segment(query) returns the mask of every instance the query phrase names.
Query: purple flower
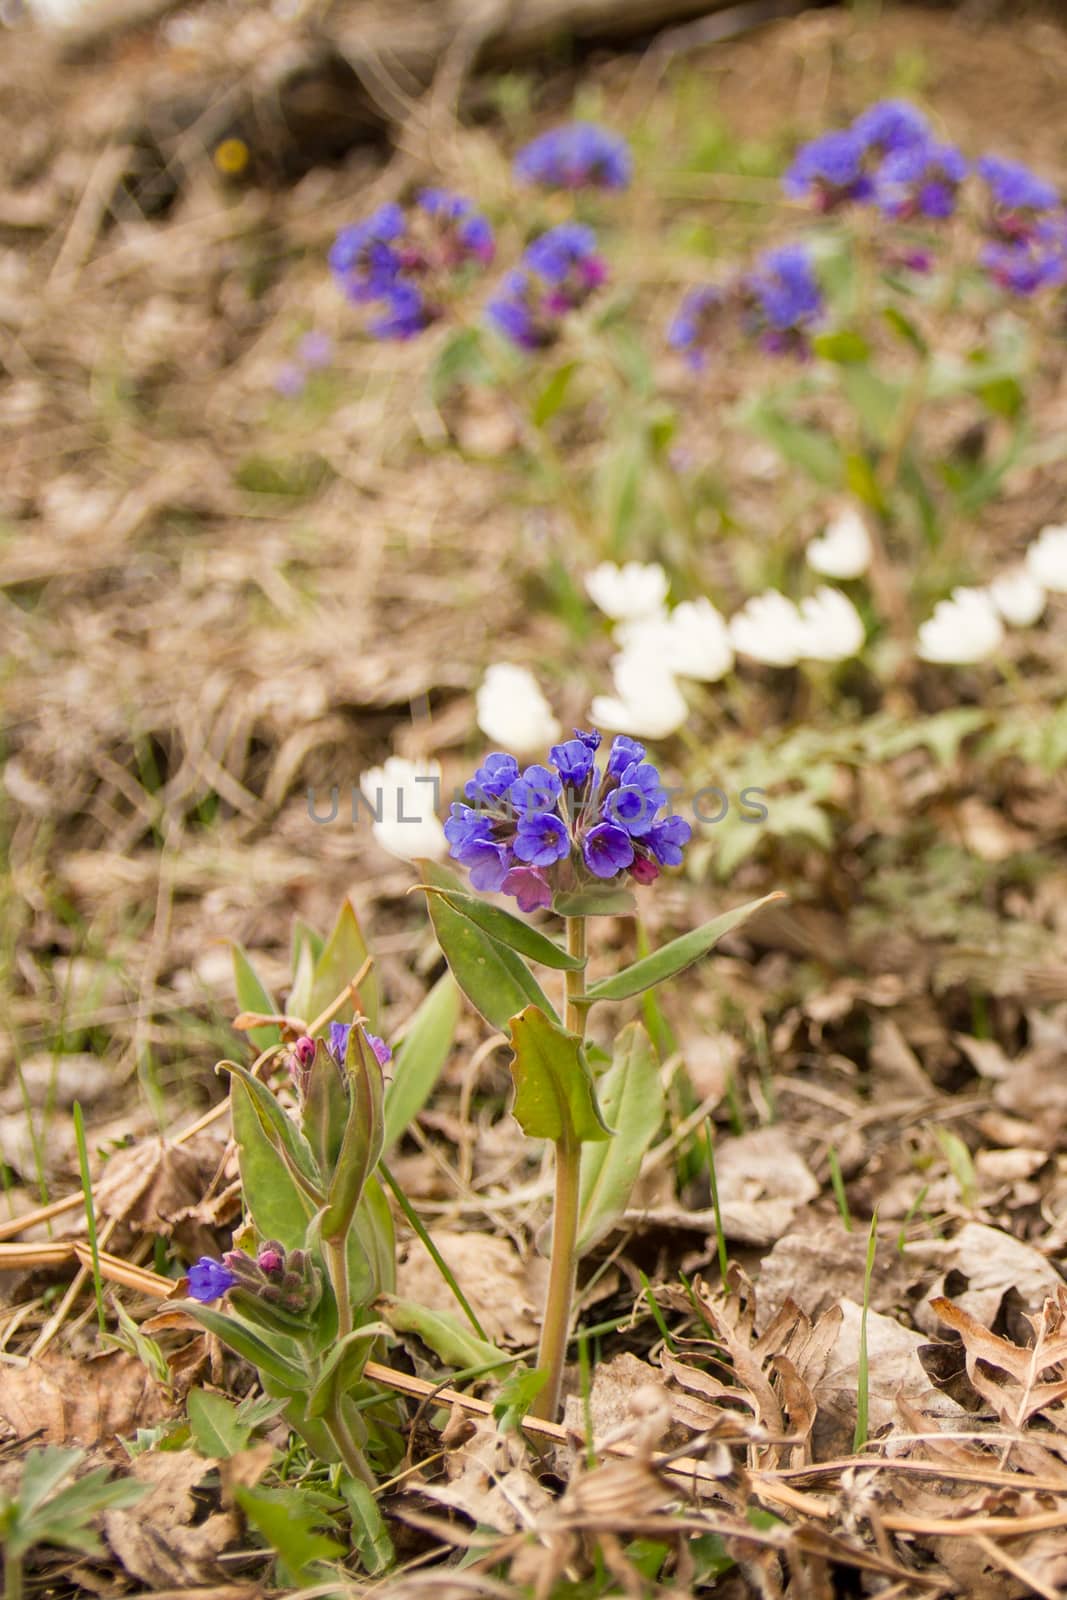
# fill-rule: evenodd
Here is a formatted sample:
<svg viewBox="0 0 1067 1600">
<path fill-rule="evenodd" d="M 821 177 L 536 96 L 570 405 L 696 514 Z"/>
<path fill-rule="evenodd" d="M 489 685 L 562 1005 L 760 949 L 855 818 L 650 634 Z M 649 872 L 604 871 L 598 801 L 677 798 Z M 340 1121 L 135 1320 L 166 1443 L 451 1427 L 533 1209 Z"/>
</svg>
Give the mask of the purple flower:
<svg viewBox="0 0 1067 1600">
<path fill-rule="evenodd" d="M 519 151 L 514 162 L 515 175 L 522 181 L 536 183 L 546 187 L 573 189 L 581 187 L 626 188 L 630 182 L 632 165 L 629 148 L 623 139 L 594 124 L 578 122 L 550 130 L 536 138 Z"/>
<path fill-rule="evenodd" d="M 303 336 L 297 347 L 297 358 L 307 368 L 315 370 L 327 367 L 333 359 L 333 343 L 329 336 L 320 330 L 312 330 Z"/>
<path fill-rule="evenodd" d="M 530 812 L 520 818 L 513 844 L 514 854 L 522 861 L 534 867 L 546 867 L 566 858 L 570 852 L 570 838 L 566 824 L 552 812 Z"/>
<path fill-rule="evenodd" d="M 468 799 L 478 802 L 502 798 L 519 775 L 518 761 L 510 754 L 495 752 L 488 755 L 485 760 L 465 786 L 464 792 Z"/>
<path fill-rule="evenodd" d="M 352 1024 L 333 1021 L 329 1025 L 329 1031 L 327 1041 L 327 1051 L 338 1066 L 344 1066 Z"/>
<path fill-rule="evenodd" d="M 437 313 L 428 305 L 420 288 L 411 282 L 395 281 L 382 298 L 387 308 L 385 314 L 377 317 L 368 324 L 368 331 L 375 337 L 392 340 L 406 340 L 420 333 L 437 318 Z"/>
<path fill-rule="evenodd" d="M 514 897 L 520 909 L 525 913 L 548 908 L 552 902 L 552 890 L 545 878 L 538 871 L 528 867 L 515 867 L 509 871 L 502 885 L 503 892 Z"/>
<path fill-rule="evenodd" d="M 930 142 L 898 149 L 887 156 L 877 174 L 877 204 L 887 215 L 906 220 L 919 215 L 939 221 L 951 216 L 955 210 L 958 190 L 968 171 L 968 164 L 960 152 L 950 145 Z"/>
<path fill-rule="evenodd" d="M 667 798 L 656 768 L 650 764 L 634 762 L 620 774 L 620 787 L 610 793 L 604 805 L 604 813 L 609 819 L 625 829 L 632 837 L 640 837 L 648 833 L 653 825 L 656 813 Z"/>
<path fill-rule="evenodd" d="M 273 386 L 276 392 L 285 398 L 294 398 L 302 392 L 305 386 L 306 378 L 304 371 L 296 363 L 288 362 L 277 369 L 273 381 Z"/>
<path fill-rule="evenodd" d="M 661 865 L 677 866 L 681 864 L 683 847 L 689 842 L 692 832 L 690 825 L 680 816 L 673 814 L 650 829 L 643 842 Z"/>
<path fill-rule="evenodd" d="M 365 1036 L 379 1064 L 384 1067 L 392 1061 L 392 1051 L 382 1038 L 365 1029 Z"/>
<path fill-rule="evenodd" d="M 531 765 L 525 769 L 521 777 L 512 784 L 509 794 L 512 803 L 519 812 L 551 810 L 563 792 L 560 776 L 544 765 Z"/>
<path fill-rule="evenodd" d="M 535 296 L 533 282 L 529 274 L 514 270 L 505 277 L 501 293 L 490 301 L 486 309 L 486 317 L 504 337 L 521 349 L 531 351 L 552 344 L 559 331 L 536 321 L 533 304 Z"/>
<path fill-rule="evenodd" d="M 712 285 L 701 285 L 688 290 L 668 328 L 667 341 L 669 347 L 682 353 L 690 367 L 697 370 L 706 365 L 708 352 L 716 342 L 716 334 L 727 308 L 727 300 L 722 290 Z"/>
<path fill-rule="evenodd" d="M 231 1289 L 238 1279 L 222 1262 L 203 1255 L 195 1264 L 190 1267 L 187 1275 L 189 1296 L 202 1303 L 208 1303 L 219 1299 Z"/>
<path fill-rule="evenodd" d="M 281 1250 L 272 1246 L 266 1246 L 259 1253 L 256 1259 L 259 1267 L 263 1272 L 271 1276 L 277 1275 L 284 1271 L 285 1265 L 285 1256 Z"/>
<path fill-rule="evenodd" d="M 563 782 L 575 789 L 582 788 L 589 776 L 594 764 L 595 748 L 591 748 L 582 738 L 575 738 L 551 747 L 549 755 Z"/>
<path fill-rule="evenodd" d="M 823 315 L 823 298 L 807 251 L 801 246 L 786 246 L 765 253 L 744 280 L 750 330 L 771 353 L 806 353 L 808 348 L 807 330 Z"/>
<path fill-rule="evenodd" d="M 402 208 L 394 202 L 383 206 L 364 222 L 341 229 L 328 255 L 329 266 L 349 299 L 360 303 L 378 298 L 392 286 L 400 265 L 399 253 L 393 247 L 405 230 L 405 220 Z"/>
<path fill-rule="evenodd" d="M 327 1043 L 329 1053 L 338 1066 L 344 1067 L 346 1059 L 351 1031 L 354 1024 L 349 1023 L 331 1022 L 329 1026 L 329 1037 Z M 382 1039 L 364 1028 L 364 1035 L 380 1065 L 384 1067 L 392 1060 L 392 1050 Z"/>
<path fill-rule="evenodd" d="M 873 187 L 869 173 L 865 169 L 867 143 L 854 129 L 826 133 L 801 147 L 783 180 L 784 191 L 791 198 L 810 198 L 820 212 L 829 212 L 849 202 L 871 199 Z"/>
<path fill-rule="evenodd" d="M 1030 239 L 988 244 L 982 251 L 981 260 L 983 266 L 997 285 L 1012 294 L 1028 297 L 1041 290 L 1067 281 L 1067 249 L 1062 235 L 1057 239 L 1050 229 L 1046 236 L 1036 235 Z"/>
<path fill-rule="evenodd" d="M 887 100 L 875 103 L 856 118 L 851 130 L 868 149 L 881 156 L 922 143 L 929 138 L 929 125 L 925 117 L 910 103 L 900 100 Z"/>
<path fill-rule="evenodd" d="M 634 848 L 628 833 L 621 827 L 609 822 L 603 822 L 592 828 L 585 836 L 582 846 L 583 859 L 588 870 L 598 879 L 611 879 L 634 861 Z"/>
<path fill-rule="evenodd" d="M 977 162 L 976 170 L 988 186 L 993 207 L 992 225 L 994 232 L 1009 240 L 1027 236 L 1032 230 L 1036 217 L 1055 209 L 1060 201 L 1054 187 L 1021 164 L 988 154 Z"/>
<path fill-rule="evenodd" d="M 454 802 L 450 809 L 450 815 L 444 825 L 445 836 L 452 848 L 450 853 L 457 860 L 464 861 L 464 853 L 470 846 L 479 846 L 492 840 L 492 820 L 482 812 L 459 802 Z"/>
<path fill-rule="evenodd" d="M 618 735 L 613 741 L 608 757 L 605 772 L 606 777 L 619 777 L 631 764 L 643 762 L 646 752 L 645 747 L 637 741 L 625 735 Z"/>
<path fill-rule="evenodd" d="M 602 772 L 595 760 L 600 734 L 576 729 L 574 738 L 551 747 L 548 764 L 534 764 L 512 779 L 513 759 L 498 751 L 486 759 L 465 792 L 482 795 L 486 786 L 496 791 L 487 798 L 485 813 L 456 802 L 445 828 L 453 857 L 468 868 L 474 888 L 513 895 L 524 912 L 549 907 L 556 891 L 571 892 L 594 880 L 613 878 L 628 868 L 635 883 L 653 882 L 662 864 L 677 865 L 690 828 L 680 817 L 660 815 L 669 799 L 656 766 L 644 760 L 645 746 L 623 735 L 614 738 Z"/>
<path fill-rule="evenodd" d="M 658 866 L 654 860 L 640 853 L 635 853 L 635 858 L 630 868 L 632 879 L 642 885 L 648 885 L 655 881 L 660 875 Z"/>
<path fill-rule="evenodd" d="M 485 217 L 476 212 L 471 202 L 464 197 L 442 188 L 428 188 L 419 193 L 416 204 L 427 215 L 438 223 L 451 248 L 448 252 L 454 257 L 455 263 L 472 256 L 485 266 L 493 259 L 495 245 L 492 229 Z"/>
<path fill-rule="evenodd" d="M 495 893 L 502 888 L 512 864 L 510 853 L 505 846 L 491 843 L 487 841 L 469 849 L 463 862 L 468 868 L 471 885 L 482 892 Z"/>
<path fill-rule="evenodd" d="M 332 272 L 348 298 L 358 304 L 381 302 L 383 310 L 367 325 L 371 336 L 389 340 L 407 340 L 444 316 L 461 270 L 471 264 L 485 266 L 493 257 L 493 234 L 488 223 L 465 198 L 443 189 L 426 189 L 408 211 L 394 203 L 381 207 L 371 218 L 340 231 L 328 255 Z M 310 364 L 325 364 L 317 358 L 308 357 Z"/>
<path fill-rule="evenodd" d="M 536 237 L 526 249 L 519 268 L 507 274 L 497 295 L 487 307 L 487 317 L 505 337 L 520 348 L 530 350 L 547 347 L 559 339 L 565 314 L 581 308 L 606 277 L 606 265 L 596 252 L 596 239 L 592 229 L 579 223 L 564 223 Z"/>
</svg>

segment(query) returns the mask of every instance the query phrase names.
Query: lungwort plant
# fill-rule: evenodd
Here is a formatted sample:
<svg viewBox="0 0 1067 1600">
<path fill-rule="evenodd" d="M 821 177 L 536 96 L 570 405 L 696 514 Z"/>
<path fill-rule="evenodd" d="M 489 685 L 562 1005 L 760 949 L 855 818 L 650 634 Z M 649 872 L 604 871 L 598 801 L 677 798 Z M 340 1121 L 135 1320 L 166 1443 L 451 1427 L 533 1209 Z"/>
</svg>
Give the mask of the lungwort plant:
<svg viewBox="0 0 1067 1600">
<path fill-rule="evenodd" d="M 679 865 L 691 832 L 687 821 L 670 811 L 668 792 L 639 742 L 622 735 L 613 740 L 602 768 L 597 761 L 600 733 L 577 731 L 575 738 L 553 746 L 547 763 L 520 768 L 513 755 L 491 753 L 465 788 L 469 804 L 455 803 L 445 829 L 454 859 L 467 868 L 474 889 L 513 895 L 522 910 L 548 909 L 563 920 L 563 942 L 465 889 L 448 867 L 421 862 L 434 929 L 456 981 L 490 1026 L 510 1035 L 515 1090 L 513 1114 L 527 1135 L 554 1143 L 555 1193 L 550 1272 L 537 1364 L 544 1382 L 532 1408 L 537 1416 L 553 1418 L 559 1406 L 579 1259 L 620 1217 L 664 1111 L 659 1069 L 648 1033 L 638 1021 L 618 1031 L 610 1058 L 586 1043 L 589 1010 L 597 1003 L 613 1005 L 648 993 L 689 967 L 775 895 L 736 908 L 606 977 L 588 982 L 588 921 L 598 915 L 635 916 L 634 886 L 653 884 L 663 867 Z M 534 972 L 539 967 L 562 975 L 563 1005 L 557 1010 Z"/>
</svg>

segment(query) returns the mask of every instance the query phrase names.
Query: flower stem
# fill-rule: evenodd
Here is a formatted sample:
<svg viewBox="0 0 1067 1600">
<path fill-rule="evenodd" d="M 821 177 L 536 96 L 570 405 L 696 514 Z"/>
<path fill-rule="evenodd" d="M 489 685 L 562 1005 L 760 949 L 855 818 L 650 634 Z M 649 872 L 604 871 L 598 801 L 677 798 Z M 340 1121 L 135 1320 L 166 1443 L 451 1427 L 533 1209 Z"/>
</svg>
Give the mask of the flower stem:
<svg viewBox="0 0 1067 1600">
<path fill-rule="evenodd" d="M 367 1484 L 372 1490 L 377 1487 L 375 1478 L 368 1465 L 362 1451 L 353 1438 L 342 1410 L 343 1397 L 337 1396 L 323 1419 L 346 1470 L 352 1477 Z"/>
<path fill-rule="evenodd" d="M 352 1311 L 348 1277 L 347 1233 L 339 1237 L 323 1241 L 325 1258 L 337 1306 L 338 1316 L 338 1339 L 343 1338 L 353 1330 Z"/>
<path fill-rule="evenodd" d="M 579 1217 L 581 1142 L 569 1132 L 556 1143 L 555 1199 L 549 1281 L 542 1326 L 537 1365 L 548 1373 L 547 1381 L 531 1408 L 532 1416 L 551 1421 L 558 1415 L 577 1273 L 577 1237 Z M 582 1002 L 585 991 L 585 967 L 567 971 L 564 1025 L 570 1031 L 584 1036 L 586 1009 Z M 585 959 L 587 947 L 585 917 L 567 918 L 567 953 Z"/>
</svg>

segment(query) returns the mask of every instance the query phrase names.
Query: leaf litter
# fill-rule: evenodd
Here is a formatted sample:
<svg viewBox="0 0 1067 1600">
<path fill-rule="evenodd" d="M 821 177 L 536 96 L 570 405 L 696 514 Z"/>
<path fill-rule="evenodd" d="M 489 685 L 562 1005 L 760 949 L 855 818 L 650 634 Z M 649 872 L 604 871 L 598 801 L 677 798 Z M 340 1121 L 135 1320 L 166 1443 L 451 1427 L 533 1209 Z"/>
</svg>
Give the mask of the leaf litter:
<svg viewBox="0 0 1067 1600">
<path fill-rule="evenodd" d="M 226 1146 L 162 1144 L 125 1091 L 138 1061 L 160 1061 L 177 1119 L 196 1118 L 217 1097 L 188 1024 L 221 1029 L 232 1012 L 227 964 L 209 942 L 231 935 L 282 964 L 291 913 L 325 924 L 341 883 L 355 883 L 386 929 L 383 983 L 400 1008 L 421 992 L 428 952 L 402 901 L 410 881 L 361 833 L 307 828 L 304 788 L 350 775 L 410 737 L 451 759 L 469 731 L 473 669 L 505 638 L 532 659 L 553 654 L 555 639 L 530 635 L 507 571 L 513 527 L 493 480 L 404 454 L 410 408 L 402 355 L 384 385 L 373 354 L 353 360 L 351 401 L 311 443 L 329 469 L 316 496 L 248 498 L 244 425 L 279 337 L 298 308 L 322 309 L 321 289 L 294 270 L 259 309 L 240 283 L 240 251 L 321 250 L 350 205 L 353 178 L 386 187 L 400 176 L 361 152 L 346 173 L 320 168 L 295 189 L 245 188 L 227 210 L 194 162 L 173 219 L 83 231 L 77 202 L 106 177 L 120 55 L 97 59 L 47 107 L 33 38 L 7 113 L 19 178 L 3 195 L 3 316 L 24 344 L 1 393 L 7 422 L 1 516 L 34 537 L 3 542 L 0 581 L 19 613 L 7 710 L 15 733 L 4 785 L 20 809 L 9 852 L 29 907 L 11 1013 L 24 1089 L 8 1075 L 0 1105 L 0 1155 L 13 1178 L 11 1212 L 35 1216 L 42 1171 L 64 1192 L 76 1181 L 70 1103 L 91 1107 L 93 1149 L 132 1141 L 98 1164 L 97 1213 L 133 1270 L 124 1292 L 138 1316 L 161 1287 L 145 1264 L 158 1238 L 194 1252 L 226 1241 L 238 1209 Z M 501 1435 L 485 1411 L 450 1400 L 475 1426 L 439 1459 L 444 1433 L 413 1431 L 412 1477 L 382 1494 L 389 1517 L 409 1524 L 419 1560 L 457 1548 L 469 1563 L 389 1579 L 392 1594 L 546 1595 L 605 1570 L 616 1593 L 649 1592 L 640 1543 L 664 1546 L 658 1585 L 767 1596 L 866 1592 L 1012 1595 L 1064 1591 L 1066 1310 L 1058 1261 L 1065 1247 L 1063 865 L 1050 851 L 1046 878 L 1012 930 L 982 899 L 919 900 L 906 873 L 879 875 L 875 930 L 847 913 L 854 866 L 717 966 L 725 1001 L 697 992 L 673 1016 L 694 1089 L 715 1119 L 718 1208 L 698 1175 L 668 1204 L 634 1206 L 599 1245 L 607 1298 L 586 1297 L 611 1322 L 584 1401 L 576 1363 L 566 1426 Z M 461 1048 L 408 1161 L 435 1233 L 494 1337 L 516 1348 L 533 1340 L 532 1245 L 545 1223 L 545 1188 L 500 1118 L 507 1088 L 491 1056 L 479 1068 L 487 1137 L 471 1139 Z M 97 1356 L 84 1317 L 71 1319 L 64 1350 L 26 1359 L 67 1244 L 85 1240 L 80 1197 L 50 1244 L 45 1220 L 29 1238 L 43 1259 L 2 1312 L 4 1453 L 79 1443 L 121 1462 L 118 1440 L 172 1420 L 171 1392 L 126 1350 Z M 83 1565 L 85 1587 L 228 1592 L 248 1534 L 207 1458 L 171 1448 L 127 1464 L 151 1495 L 102 1519 L 113 1559 Z M 1001 807 L 955 792 L 966 774 L 918 755 L 867 777 L 866 801 L 900 833 L 909 807 L 928 806 L 962 854 L 993 866 L 1062 828 L 1063 795 L 1054 785 Z M 814 69 L 851 45 L 847 20 L 823 15 L 727 48 L 739 83 L 776 83 L 778 98 L 722 89 L 729 118 L 758 136 L 760 107 L 826 92 Z M 919 13 L 885 18 L 869 37 L 886 62 L 918 47 L 956 63 L 952 116 L 985 131 L 991 76 L 1003 83 L 1004 42 Z M 81 378 L 101 371 L 94 321 L 122 348 L 146 406 L 94 413 Z M 174 1381 L 191 1358 L 235 1395 L 248 1378 L 203 1337 L 158 1328 Z M 121 955 L 121 972 L 82 965 L 64 896 Z M 862 1330 L 871 1374 L 869 1445 L 852 1452 Z M 465 418 L 466 447 L 492 455 L 507 446 L 498 418 Z M 879 1228 L 870 1306 L 862 1312 L 866 1225 L 877 1209 Z M 433 1304 L 429 1275 L 409 1241 L 405 1293 Z M 855 1226 L 847 1232 L 829 1184 L 828 1150 L 838 1157 Z M 59 268 L 51 318 L 33 311 L 40 263 Z M 441 1402 L 398 1366 L 390 1381 L 433 1417 Z M 1021 105 L 1043 93 L 1009 50 Z M 969 1006 L 976 988 L 992 995 L 994 1037 Z M 440 507 L 475 538 L 478 560 L 442 526 Z M 725 1285 L 716 1276 L 719 1225 L 735 1264 Z M 101 103 L 83 144 L 79 110 L 96 86 Z M 447 159 L 461 166 L 477 135 L 459 129 Z M 80 1049 L 53 1050 L 57 1007 Z M 414 735 L 403 719 L 423 699 L 435 718 Z M 1037 159 L 1040 118 L 1012 134 Z M 639 1283 L 642 1271 L 671 1337 L 663 1339 Z M 951 1160 L 937 1130 L 953 1132 L 971 1163 Z M 1063 40 L 1051 31 L 1033 37 L 1056 60 Z M 1036 485 L 1057 515 L 1062 482 Z M 734 1132 L 737 1093 L 754 1130 Z M 103 423 L 117 447 L 109 458 L 96 444 Z M 749 1038 L 737 1018 L 768 1020 Z M 313 503 L 315 539 L 300 532 Z"/>
</svg>

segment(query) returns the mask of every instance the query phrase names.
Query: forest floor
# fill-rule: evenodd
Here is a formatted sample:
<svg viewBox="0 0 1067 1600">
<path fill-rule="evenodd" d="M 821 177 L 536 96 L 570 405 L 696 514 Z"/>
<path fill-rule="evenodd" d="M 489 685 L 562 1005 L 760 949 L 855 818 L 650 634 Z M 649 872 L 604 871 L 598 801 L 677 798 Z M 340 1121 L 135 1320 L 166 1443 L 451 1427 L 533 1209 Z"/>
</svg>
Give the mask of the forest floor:
<svg viewBox="0 0 1067 1600">
<path fill-rule="evenodd" d="M 619 201 L 638 241 L 631 288 L 647 328 L 662 327 L 693 267 L 674 242 L 700 234 L 720 256 L 780 237 L 789 222 L 777 180 L 795 144 L 891 92 L 915 97 L 972 154 L 993 146 L 1067 182 L 1067 33 L 1042 16 L 986 25 L 914 9 L 817 11 L 655 65 L 636 52 L 500 74 L 462 122 L 445 99 L 382 86 L 395 138 L 289 180 L 276 149 L 255 148 L 239 175 L 219 172 L 220 119 L 168 169 L 126 136 L 153 89 L 285 50 L 289 23 L 217 7 L 136 32 L 70 62 L 29 31 L 0 39 L 0 598 L 5 636 L 0 1073 L 0 1238 L 58 1253 L 0 1274 L 0 1488 L 12 1492 L 28 1445 L 82 1445 L 93 1464 L 146 1475 L 157 1487 L 139 1510 L 107 1512 L 97 1554 L 33 1553 L 30 1592 L 251 1594 L 269 1583 L 270 1557 L 233 1510 L 232 1479 L 175 1435 L 166 1494 L 152 1449 L 130 1458 L 118 1440 L 171 1425 L 194 1381 L 242 1394 L 251 1380 L 202 1344 L 160 1385 L 133 1345 L 102 1353 L 89 1274 L 61 1259 L 86 1226 L 81 1210 L 23 1224 L 41 1205 L 81 1192 L 73 1104 L 84 1108 L 105 1249 L 170 1277 L 198 1253 L 226 1248 L 240 1209 L 224 1119 L 172 1143 L 223 1097 L 215 1061 L 235 1053 L 232 940 L 284 991 L 293 918 L 325 930 L 349 894 L 375 949 L 392 1035 L 441 970 L 412 870 L 347 821 L 315 825 L 307 802 L 396 754 L 438 758 L 450 792 L 482 753 L 472 695 L 491 661 L 531 665 L 567 727 L 608 682 L 609 637 L 546 597 L 548 571 L 582 569 L 557 524 L 517 483 L 509 418 L 476 395 L 451 412 L 427 392 L 425 349 L 364 342 L 324 266 L 336 230 L 426 175 L 508 210 L 510 154 L 533 131 L 578 109 L 632 134 L 646 187 Z M 647 932 L 670 937 L 737 901 L 783 887 L 792 900 L 662 996 L 671 1114 L 622 1226 L 599 1249 L 581 1320 L 623 1327 L 589 1340 L 594 1379 L 567 1423 L 633 1444 L 636 1464 L 561 1446 L 550 1471 L 485 1423 L 443 1462 L 431 1412 L 411 1432 L 411 1474 L 382 1497 L 404 1572 L 378 1580 L 397 1592 L 639 1594 L 671 1586 L 740 1595 L 1060 1595 L 1066 1592 L 1067 1192 L 1067 734 L 1063 596 L 1032 670 L 1039 704 L 1020 711 L 1013 686 L 976 679 L 954 697 L 926 677 L 868 716 L 816 707 L 798 745 L 795 684 L 757 687 L 768 709 L 763 741 L 718 763 L 714 703 L 698 706 L 693 741 L 668 745 L 663 765 L 684 782 L 759 783 L 794 809 L 722 874 L 711 827 L 690 870 L 648 898 Z M 441 1083 L 393 1166 L 499 1343 L 529 1348 L 544 1276 L 535 1246 L 548 1216 L 545 1170 L 508 1115 L 507 1051 L 467 1012 Z M 1067 512 L 1067 459 L 1049 449 L 974 519 L 974 558 L 1004 559 Z M 812 526 L 820 511 L 772 473 L 755 440 L 729 463 L 732 538 L 756 541 L 781 511 Z M 334 360 L 294 399 L 275 380 L 310 326 L 331 335 Z M 1064 432 L 1067 369 L 1060 354 L 1043 372 L 1035 422 L 1051 438 Z M 711 1116 L 732 1293 L 722 1293 L 704 1131 Z M 996 747 L 997 724 L 1034 713 L 1048 759 Z M 853 1454 L 862 1326 L 869 1358 L 869 1444 Z M 433 1301 L 443 1288 L 408 1242 L 405 1292 Z M 653 1447 L 701 1458 L 690 1484 L 650 1465 Z M 396 1367 L 434 1380 L 434 1364 L 413 1340 Z M 610 920 L 599 959 L 629 948 L 629 925 Z M 683 449 L 700 452 L 707 414 L 683 422 Z M 631 1413 L 629 1397 L 652 1382 L 661 1407 Z M 154 1305 L 134 1287 L 121 1293 L 135 1321 Z M 725 411 L 748 381 L 738 368 L 719 397 Z"/>
</svg>

